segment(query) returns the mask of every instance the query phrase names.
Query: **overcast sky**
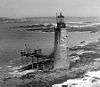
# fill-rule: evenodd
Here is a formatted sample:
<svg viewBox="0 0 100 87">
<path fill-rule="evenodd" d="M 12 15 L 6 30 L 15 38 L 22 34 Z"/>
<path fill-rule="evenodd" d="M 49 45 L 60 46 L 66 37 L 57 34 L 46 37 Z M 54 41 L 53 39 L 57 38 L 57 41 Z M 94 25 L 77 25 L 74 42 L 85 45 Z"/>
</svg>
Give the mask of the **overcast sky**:
<svg viewBox="0 0 100 87">
<path fill-rule="evenodd" d="M 56 10 L 60 8 L 64 10 L 64 15 L 67 16 L 99 16 L 100 18 L 100 0 L 0 0 L 0 16 L 3 17 L 3 16 L 6 17 L 25 17 L 32 16 L 30 17 L 39 16 L 55 16 Z"/>
</svg>

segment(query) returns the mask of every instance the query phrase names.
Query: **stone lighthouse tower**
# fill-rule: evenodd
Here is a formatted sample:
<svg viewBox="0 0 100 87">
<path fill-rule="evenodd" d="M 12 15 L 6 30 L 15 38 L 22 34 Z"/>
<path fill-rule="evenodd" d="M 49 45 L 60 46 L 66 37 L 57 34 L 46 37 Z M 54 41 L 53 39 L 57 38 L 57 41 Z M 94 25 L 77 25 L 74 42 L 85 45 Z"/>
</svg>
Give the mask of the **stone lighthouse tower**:
<svg viewBox="0 0 100 87">
<path fill-rule="evenodd" d="M 68 56 L 67 52 L 68 54 L 67 45 L 67 36 L 66 25 L 64 21 L 64 17 L 61 12 L 60 14 L 56 16 L 57 26 L 55 29 L 55 36 L 54 51 L 54 60 L 55 58 L 54 63 L 54 69 L 60 68 L 64 68 L 68 69 L 69 67 L 69 61 Z"/>
</svg>

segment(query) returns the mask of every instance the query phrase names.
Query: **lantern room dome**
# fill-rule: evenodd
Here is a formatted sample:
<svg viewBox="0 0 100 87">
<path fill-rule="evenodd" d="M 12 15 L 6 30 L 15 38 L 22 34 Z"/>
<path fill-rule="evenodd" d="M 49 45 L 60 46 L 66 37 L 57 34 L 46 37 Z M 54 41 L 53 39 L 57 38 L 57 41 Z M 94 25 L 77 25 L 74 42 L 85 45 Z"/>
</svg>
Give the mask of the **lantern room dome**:
<svg viewBox="0 0 100 87">
<path fill-rule="evenodd" d="M 59 18 L 64 18 L 64 17 L 61 12 L 59 16 L 57 17 Z"/>
</svg>

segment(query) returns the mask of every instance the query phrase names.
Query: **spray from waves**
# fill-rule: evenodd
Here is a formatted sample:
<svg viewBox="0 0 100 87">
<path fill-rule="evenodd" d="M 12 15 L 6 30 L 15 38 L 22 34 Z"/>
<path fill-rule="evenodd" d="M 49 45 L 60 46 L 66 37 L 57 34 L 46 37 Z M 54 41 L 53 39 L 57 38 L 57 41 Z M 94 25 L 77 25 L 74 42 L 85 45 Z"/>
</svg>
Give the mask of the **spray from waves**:
<svg viewBox="0 0 100 87">
<path fill-rule="evenodd" d="M 16 71 L 21 67 L 23 66 L 18 66 L 14 67 L 9 65 L 5 65 L 1 67 L 0 68 L 0 79 L 7 78 L 13 76 L 9 73 L 12 73 Z"/>
<path fill-rule="evenodd" d="M 70 79 L 65 82 L 64 82 L 60 84 L 55 84 L 51 86 L 54 87 L 99 87 L 100 85 L 100 71 L 90 71 L 86 73 L 83 78 L 74 79 Z"/>
<path fill-rule="evenodd" d="M 89 27 L 96 26 L 100 26 L 100 23 L 93 23 L 89 22 L 91 23 L 83 22 L 66 22 L 66 26 L 71 27 Z"/>
</svg>

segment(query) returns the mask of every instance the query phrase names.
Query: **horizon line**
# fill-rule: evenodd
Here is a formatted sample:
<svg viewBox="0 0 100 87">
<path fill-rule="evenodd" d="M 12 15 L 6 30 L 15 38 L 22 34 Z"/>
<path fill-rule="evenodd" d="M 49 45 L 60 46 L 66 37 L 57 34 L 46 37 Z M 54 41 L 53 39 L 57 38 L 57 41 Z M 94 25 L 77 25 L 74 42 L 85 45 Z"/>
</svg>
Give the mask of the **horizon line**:
<svg viewBox="0 0 100 87">
<path fill-rule="evenodd" d="M 28 18 L 54 18 L 52 17 L 56 18 L 56 16 L 29 16 L 23 17 L 25 16 L 21 17 L 10 17 L 4 16 L 0 16 L 0 18 L 4 18 L 15 19 Z M 76 17 L 79 18 L 77 17 L 82 18 L 100 18 L 99 16 L 65 16 L 65 18 L 70 17 Z"/>
</svg>

